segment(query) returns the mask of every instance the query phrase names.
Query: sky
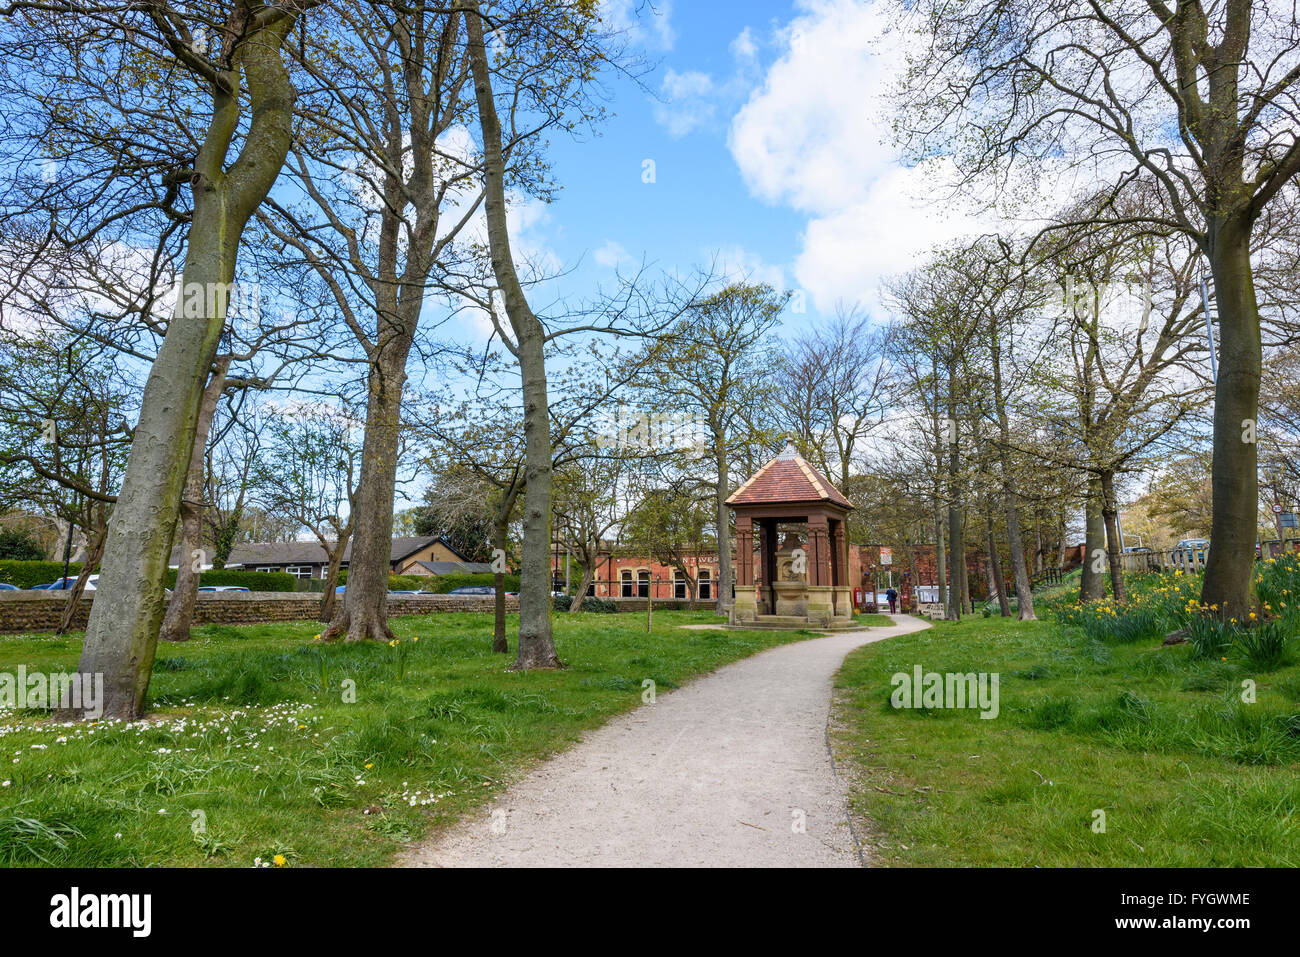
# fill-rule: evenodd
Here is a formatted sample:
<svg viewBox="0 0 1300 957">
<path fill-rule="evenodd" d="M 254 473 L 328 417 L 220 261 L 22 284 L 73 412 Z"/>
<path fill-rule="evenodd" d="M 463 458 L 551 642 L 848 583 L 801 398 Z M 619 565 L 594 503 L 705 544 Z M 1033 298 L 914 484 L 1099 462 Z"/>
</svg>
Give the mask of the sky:
<svg viewBox="0 0 1300 957">
<path fill-rule="evenodd" d="M 532 257 L 565 269 L 564 289 L 581 296 L 613 281 L 617 267 L 687 272 L 716 262 L 719 270 L 793 292 L 784 323 L 792 331 L 855 305 L 881 320 L 880 282 L 909 268 L 934 244 L 979 229 L 978 223 L 935 206 L 922 174 L 901 162 L 892 141 L 886 92 L 899 67 L 897 38 L 886 35 L 888 5 L 868 0 L 770 0 L 687 3 L 680 0 L 604 0 L 603 18 L 627 34 L 653 68 L 639 82 L 607 74 L 609 118 L 594 137 L 552 139 L 549 155 L 561 192 L 553 204 L 533 203 L 513 216 L 516 243 Z"/>
</svg>

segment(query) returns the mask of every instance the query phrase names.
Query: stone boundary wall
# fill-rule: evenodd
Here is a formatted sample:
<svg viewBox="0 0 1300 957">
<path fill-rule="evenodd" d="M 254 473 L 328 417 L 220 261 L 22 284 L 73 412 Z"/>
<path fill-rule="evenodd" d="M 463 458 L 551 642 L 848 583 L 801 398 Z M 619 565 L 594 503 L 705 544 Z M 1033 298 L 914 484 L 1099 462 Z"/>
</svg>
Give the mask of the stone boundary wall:
<svg viewBox="0 0 1300 957">
<path fill-rule="evenodd" d="M 319 593 L 256 592 L 200 593 L 196 596 L 195 624 L 241 624 L 318 619 L 321 597 Z M 65 609 L 66 597 L 28 591 L 0 591 L 0 633 L 50 632 L 57 626 Z M 431 595 L 393 595 L 388 598 L 389 613 L 394 616 L 451 612 L 493 613 L 494 596 Z M 655 610 L 711 609 L 714 602 L 692 602 L 688 600 L 664 599 L 653 602 Z M 79 630 L 85 627 L 94 598 L 83 594 L 72 626 Z M 647 600 L 640 598 L 610 598 L 623 612 L 645 612 Z M 519 598 L 507 596 L 506 611 L 519 611 Z"/>
<path fill-rule="evenodd" d="M 237 624 L 319 619 L 321 594 L 274 592 L 204 592 L 196 597 L 195 624 Z M 53 630 L 61 619 L 66 603 L 65 597 L 25 591 L 20 592 L 0 591 L 0 633 L 47 632 Z M 389 613 L 393 616 L 447 612 L 493 612 L 494 596 L 395 595 L 388 598 Z M 82 596 L 73 628 L 84 629 L 94 597 Z M 518 598 L 506 597 L 506 610 L 518 612 Z"/>
</svg>

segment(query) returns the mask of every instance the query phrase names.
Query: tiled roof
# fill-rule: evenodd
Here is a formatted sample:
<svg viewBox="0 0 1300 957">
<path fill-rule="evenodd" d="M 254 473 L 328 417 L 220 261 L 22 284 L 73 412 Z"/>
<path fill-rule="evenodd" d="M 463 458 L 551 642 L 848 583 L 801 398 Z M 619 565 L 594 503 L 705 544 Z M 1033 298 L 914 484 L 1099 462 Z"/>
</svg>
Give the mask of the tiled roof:
<svg viewBox="0 0 1300 957">
<path fill-rule="evenodd" d="M 247 542 L 234 545 L 226 564 L 230 566 L 260 564 L 323 564 L 327 562 L 326 552 L 318 542 L 311 541 L 264 543 Z M 390 553 L 390 562 L 397 562 L 438 541 L 455 554 L 459 554 L 450 544 L 436 536 L 407 536 L 392 538 Z M 181 549 L 178 545 L 172 551 L 170 565 L 174 567 L 179 563 Z M 345 550 L 343 559 L 344 563 L 350 562 L 352 547 L 351 540 Z"/>
<path fill-rule="evenodd" d="M 847 509 L 853 508 L 852 504 L 837 490 L 831 482 L 798 454 L 788 441 L 782 452 L 765 464 L 726 500 L 727 505 L 753 505 L 828 502 Z"/>
<path fill-rule="evenodd" d="M 440 561 L 422 561 L 416 563 L 434 575 L 457 574 L 484 574 L 493 572 L 490 563 Z"/>
</svg>

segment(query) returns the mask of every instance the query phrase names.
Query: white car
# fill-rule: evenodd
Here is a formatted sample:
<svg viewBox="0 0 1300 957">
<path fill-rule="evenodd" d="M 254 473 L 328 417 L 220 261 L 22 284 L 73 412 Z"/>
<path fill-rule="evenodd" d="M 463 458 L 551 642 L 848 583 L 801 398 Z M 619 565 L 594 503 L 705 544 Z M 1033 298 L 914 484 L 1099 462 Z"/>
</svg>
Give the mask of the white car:
<svg viewBox="0 0 1300 957">
<path fill-rule="evenodd" d="M 39 590 L 52 590 L 56 591 L 65 590 L 70 590 L 74 587 L 77 580 L 77 576 L 71 576 L 59 579 L 46 585 L 38 586 Z M 84 591 L 95 591 L 97 586 L 99 575 L 90 575 L 84 587 Z"/>
</svg>

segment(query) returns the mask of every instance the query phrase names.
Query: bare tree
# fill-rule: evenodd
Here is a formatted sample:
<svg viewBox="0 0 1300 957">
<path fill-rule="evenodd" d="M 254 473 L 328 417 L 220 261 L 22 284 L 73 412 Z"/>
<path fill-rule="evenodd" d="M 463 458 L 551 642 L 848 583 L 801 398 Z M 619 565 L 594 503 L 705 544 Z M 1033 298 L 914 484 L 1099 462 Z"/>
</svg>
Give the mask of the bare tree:
<svg viewBox="0 0 1300 957">
<path fill-rule="evenodd" d="M 903 136 L 917 154 L 935 151 L 953 156 L 969 184 L 991 173 L 1005 181 L 1056 169 L 1098 178 L 1114 201 L 1147 182 L 1157 184 L 1162 202 L 1134 219 L 1117 203 L 1103 203 L 1081 224 L 1134 221 L 1187 235 L 1208 260 L 1214 283 L 1221 339 L 1214 423 L 1214 523 L 1202 599 L 1242 618 L 1255 602 L 1252 574 L 1257 483 L 1256 429 L 1262 349 L 1250 245 L 1258 220 L 1300 170 L 1300 23 L 1289 6 L 1237 0 L 1116 5 L 1094 0 L 988 0 L 961 5 L 926 0 L 901 6 L 905 24 L 921 24 L 927 45 L 914 57 L 904 92 Z"/>
</svg>

